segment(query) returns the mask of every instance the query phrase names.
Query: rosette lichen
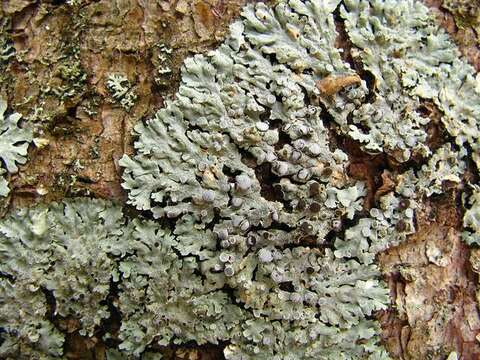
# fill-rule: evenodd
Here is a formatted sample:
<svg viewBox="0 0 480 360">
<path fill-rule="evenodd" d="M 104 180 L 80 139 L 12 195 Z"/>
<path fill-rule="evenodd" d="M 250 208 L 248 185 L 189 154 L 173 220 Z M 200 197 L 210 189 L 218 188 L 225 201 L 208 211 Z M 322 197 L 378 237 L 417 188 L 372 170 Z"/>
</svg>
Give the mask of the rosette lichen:
<svg viewBox="0 0 480 360">
<path fill-rule="evenodd" d="M 365 318 L 388 303 L 385 290 L 378 280 L 378 271 L 373 263 L 377 253 L 399 243 L 415 230 L 415 211 L 426 197 L 443 193 L 443 182 L 461 183 L 470 149 L 476 162 L 478 149 L 478 94 L 473 69 L 463 60 L 444 32 L 437 27 L 425 6 L 413 1 L 313 1 L 281 1 L 273 9 L 263 4 L 247 6 L 242 13 L 243 19 L 232 25 L 230 36 L 218 49 L 185 61 L 180 87 L 175 98 L 144 124 L 137 125 L 136 155 L 121 159 L 129 202 L 140 210 L 151 212 L 155 218 L 167 218 L 182 229 L 183 236 L 176 245 L 183 256 L 196 255 L 203 248 L 205 257 L 200 259 L 203 281 L 232 289 L 236 299 L 253 319 L 243 324 L 242 337 L 231 336 L 232 345 L 225 350 L 227 358 L 313 358 L 325 354 L 311 350 L 317 340 L 309 326 L 327 326 L 333 331 L 353 331 Z M 365 186 L 347 175 L 348 155 L 335 146 L 331 136 L 335 134 L 357 140 L 368 153 L 384 152 L 399 164 L 421 158 L 422 166 L 411 170 L 400 167 L 392 172 L 394 188 L 378 198 L 373 208 L 364 209 Z M 427 126 L 431 119 L 422 112 L 423 101 L 431 101 L 442 113 L 441 122 L 454 141 L 437 148 L 429 148 Z M 354 68 L 342 56 L 342 50 L 336 47 L 337 32 L 333 13 L 338 7 L 351 47 Z M 341 350 L 344 345 L 341 335 L 329 351 L 338 351 L 345 356 L 364 356 L 354 350 Z M 305 331 L 311 335 L 295 345 L 287 340 L 291 330 L 298 335 Z M 258 337 L 250 337 L 246 327 L 254 324 Z M 196 231 L 183 231 L 186 223 Z M 196 254 L 190 252 L 197 243 Z"/>
</svg>

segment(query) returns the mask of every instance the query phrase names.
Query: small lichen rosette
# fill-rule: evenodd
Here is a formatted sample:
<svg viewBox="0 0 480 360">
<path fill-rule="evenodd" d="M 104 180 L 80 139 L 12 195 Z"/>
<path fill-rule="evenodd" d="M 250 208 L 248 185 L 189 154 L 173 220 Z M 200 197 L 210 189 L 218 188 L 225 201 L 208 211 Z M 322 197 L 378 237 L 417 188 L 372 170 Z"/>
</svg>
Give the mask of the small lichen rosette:
<svg viewBox="0 0 480 360">
<path fill-rule="evenodd" d="M 13 113 L 7 116 L 5 113 L 7 109 L 7 103 L 0 95 L 0 156 L 3 165 L 0 169 L 0 197 L 4 197 L 8 195 L 10 191 L 6 177 L 7 174 L 13 174 L 18 172 L 18 164 L 25 164 L 27 160 L 27 152 L 29 144 L 33 139 L 33 131 L 27 127 L 22 127 L 18 124 L 22 116 L 18 113 Z"/>
</svg>

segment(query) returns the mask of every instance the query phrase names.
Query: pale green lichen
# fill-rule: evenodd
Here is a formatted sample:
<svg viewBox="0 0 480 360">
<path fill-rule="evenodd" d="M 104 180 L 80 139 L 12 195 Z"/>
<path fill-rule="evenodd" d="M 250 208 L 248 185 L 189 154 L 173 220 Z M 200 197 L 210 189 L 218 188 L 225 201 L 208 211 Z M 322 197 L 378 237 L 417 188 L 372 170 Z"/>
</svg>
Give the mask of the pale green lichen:
<svg viewBox="0 0 480 360">
<path fill-rule="evenodd" d="M 245 20 L 232 25 L 230 38 L 216 51 L 186 60 L 182 73 L 182 82 L 175 99 L 146 123 L 135 127 L 140 139 L 134 144 L 138 154 L 134 158 L 124 157 L 119 164 L 125 167 L 124 186 L 129 192 L 129 202 L 141 210 L 151 210 L 155 218 L 167 217 L 176 222 L 176 247 L 182 256 L 199 256 L 199 269 L 203 279 L 202 291 L 220 290 L 226 285 L 245 309 L 230 321 L 232 329 L 213 334 L 213 341 L 230 339 L 233 344 L 225 351 L 229 359 L 317 358 L 326 354 L 341 354 L 346 357 L 366 355 L 379 350 L 351 344 L 351 338 L 375 341 L 373 325 L 364 318 L 385 307 L 388 302 L 387 291 L 378 280 L 378 270 L 375 266 L 336 259 L 331 252 L 323 253 L 314 248 L 300 246 L 308 237 L 315 244 L 324 244 L 327 233 L 341 227 L 342 217 L 351 218 L 362 209 L 361 200 L 365 193 L 364 185 L 346 176 L 347 155 L 339 149 L 330 151 L 328 133 L 322 118 L 322 107 L 312 104 L 305 92 L 313 98 L 321 96 L 315 82 L 328 75 L 354 73 L 341 60 L 339 52 L 334 46 L 335 34 L 332 12 L 336 2 L 280 2 L 275 12 L 263 4 L 246 7 L 243 14 Z M 152 314 L 136 312 L 135 324 L 150 324 L 135 332 L 142 347 L 137 348 L 131 340 L 123 345 L 126 350 L 140 351 L 155 337 L 163 344 L 168 326 L 151 323 Z M 279 200 L 268 200 L 255 171 L 256 166 L 278 178 L 274 184 Z M 184 326 L 174 335 L 182 341 L 193 340 L 203 344 L 210 331 L 190 332 Z M 159 294 L 136 302 L 159 304 L 156 313 L 169 309 Z M 294 349 L 292 334 L 305 336 Z M 259 338 L 250 339 L 250 331 L 258 332 Z M 196 290 L 187 296 L 194 302 Z M 176 321 L 166 314 L 169 325 Z M 271 334 L 263 328 L 276 328 Z M 124 293 L 129 296 L 135 292 L 130 289 Z M 274 55 L 278 62 L 272 62 L 269 57 Z M 356 326 L 370 330 L 354 330 Z M 295 248 L 281 250 L 287 245 Z"/>
<path fill-rule="evenodd" d="M 18 172 L 18 164 L 25 164 L 27 160 L 27 152 L 29 144 L 33 139 L 33 131 L 27 127 L 21 127 L 19 123 L 21 116 L 19 113 L 13 113 L 7 116 L 5 113 L 7 109 L 7 102 L 0 96 L 0 155 L 3 165 L 0 169 L 0 196 L 4 197 L 8 195 L 10 191 L 8 185 L 7 174 L 14 174 Z"/>
<path fill-rule="evenodd" d="M 405 240 L 408 235 L 415 232 L 414 219 L 414 210 L 418 205 L 415 201 L 400 197 L 391 192 L 391 193 L 380 198 L 378 206 L 370 209 L 369 213 L 370 217 L 360 218 L 357 224 L 345 230 L 344 237 L 335 239 L 335 255 L 340 258 L 356 257 L 366 264 L 372 263 L 375 259 L 376 254 L 392 246 L 398 245 L 401 241 Z"/>
<path fill-rule="evenodd" d="M 114 101 L 120 104 L 124 110 L 128 112 L 134 106 L 138 96 L 137 95 L 134 88 L 126 76 L 122 74 L 110 74 L 107 79 L 106 84 L 108 90 Z"/>
<path fill-rule="evenodd" d="M 231 276 L 226 272 L 217 270 L 217 257 L 231 265 L 231 258 L 225 259 L 225 252 L 215 249 L 216 236 L 210 231 L 200 230 L 192 233 L 192 223 L 180 223 L 172 234 L 154 221 L 135 220 L 127 224 L 118 206 L 98 200 L 76 199 L 62 203 L 19 210 L 0 221 L 0 268 L 1 278 L 0 327 L 4 329 L 2 351 L 4 357 L 37 358 L 62 355 L 63 334 L 50 320 L 50 316 L 77 319 L 80 334 L 91 335 L 100 328 L 101 322 L 109 316 L 106 306 L 111 284 L 116 283 L 119 289 L 119 298 L 114 302 L 123 317 L 118 337 L 121 341 L 119 348 L 129 354 L 140 355 L 153 342 L 160 345 L 193 341 L 199 344 L 231 341 L 225 352 L 230 359 L 268 359 L 282 355 L 308 359 L 334 354 L 351 358 L 357 355 L 382 352 L 375 345 L 378 330 L 374 322 L 365 320 L 375 310 L 385 308 L 389 296 L 377 279 L 378 269 L 373 265 L 366 266 L 354 260 L 344 261 L 336 260 L 331 252 L 301 247 L 281 251 L 271 247 L 259 247 L 243 260 L 238 276 Z M 201 244 L 206 236 L 212 242 L 211 246 L 184 248 L 184 239 L 193 237 Z M 50 311 L 47 294 L 51 294 L 56 304 Z M 293 289 L 282 289 L 282 284 L 289 284 Z M 351 343 L 358 339 L 367 341 L 361 344 Z"/>
<path fill-rule="evenodd" d="M 220 290 L 223 284 L 215 281 L 215 274 L 211 280 L 201 267 L 202 263 L 194 256 L 178 257 L 178 239 L 153 222 L 143 222 L 135 221 L 135 230 L 130 244 L 135 254 L 121 262 L 119 269 L 122 275 L 120 290 L 119 308 L 122 314 L 122 325 L 119 336 L 122 341 L 119 348 L 138 355 L 153 341 L 164 346 L 174 342 L 179 344 L 194 340 L 199 344 L 216 343 L 221 340 L 229 340 L 233 327 L 239 329 L 239 324 L 244 318 L 241 308 L 231 303 L 229 296 Z"/>
<path fill-rule="evenodd" d="M 0 21 L 0 67 L 4 68 L 2 65 L 6 64 L 11 58 L 15 56 L 16 52 L 15 48 L 11 39 L 11 34 L 9 34 L 8 29 L 10 25 L 11 20 L 7 17 L 3 17 Z"/>
<path fill-rule="evenodd" d="M 156 84 L 160 86 L 166 86 L 169 82 L 169 78 L 172 73 L 171 65 L 172 59 L 172 55 L 173 49 L 162 43 L 157 45 L 154 49 L 156 56 L 152 57 L 152 62 L 155 67 L 156 75 L 154 79 Z"/>
<path fill-rule="evenodd" d="M 0 37 L 0 59 L 2 62 L 6 62 L 12 57 L 15 55 L 15 49 L 10 41 L 4 37 Z"/>
<path fill-rule="evenodd" d="M 0 281 L 0 326 L 3 330 L 1 334 L 0 357 L 4 359 L 42 359 L 59 357 L 63 352 L 64 335 L 47 319 L 47 301 L 38 284 L 33 281 L 29 283 L 19 280 L 2 277 Z M 29 251 L 26 255 L 30 256 L 35 255 Z M 17 258 L 17 263 L 23 260 Z"/>
<path fill-rule="evenodd" d="M 106 360 L 127 360 L 130 358 L 124 353 L 114 349 L 108 349 L 106 352 Z M 144 352 L 142 355 L 141 359 L 144 360 L 159 360 L 164 359 L 163 355 L 159 353 L 149 352 Z"/>
<path fill-rule="evenodd" d="M 368 128 L 368 132 L 360 136 L 361 131 L 354 128 L 352 136 L 366 143 L 365 148 L 382 149 L 381 145 L 399 161 L 408 160 L 411 151 L 418 151 L 423 155 L 429 152 L 424 146 L 426 135 L 424 126 L 429 120 L 421 116 L 417 110 L 422 99 L 433 101 L 443 113 L 441 119 L 446 129 L 455 139 L 456 144 L 461 147 L 467 144 L 473 148 L 472 156 L 479 166 L 479 124 L 480 108 L 477 100 L 480 93 L 480 87 L 473 68 L 461 55 L 445 32 L 439 28 L 425 6 L 414 0 L 397 1 L 390 0 L 384 1 L 346 0 L 342 12 L 350 39 L 355 46 L 351 55 L 361 59 L 364 67 L 375 76 L 376 97 L 374 102 L 365 104 L 354 113 L 353 120 Z M 404 144 L 398 143 L 403 138 Z"/>
</svg>

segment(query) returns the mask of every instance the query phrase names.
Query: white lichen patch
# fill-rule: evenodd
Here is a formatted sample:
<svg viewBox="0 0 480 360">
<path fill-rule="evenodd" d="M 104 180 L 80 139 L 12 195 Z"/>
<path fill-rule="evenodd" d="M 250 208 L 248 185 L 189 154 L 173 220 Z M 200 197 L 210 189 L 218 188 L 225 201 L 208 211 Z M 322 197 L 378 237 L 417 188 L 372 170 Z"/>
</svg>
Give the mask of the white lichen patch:
<svg viewBox="0 0 480 360">
<path fill-rule="evenodd" d="M 475 185 L 472 193 L 467 203 L 468 208 L 464 215 L 463 224 L 466 230 L 463 234 L 463 239 L 470 245 L 480 245 L 480 187 L 477 185 Z"/>
</svg>

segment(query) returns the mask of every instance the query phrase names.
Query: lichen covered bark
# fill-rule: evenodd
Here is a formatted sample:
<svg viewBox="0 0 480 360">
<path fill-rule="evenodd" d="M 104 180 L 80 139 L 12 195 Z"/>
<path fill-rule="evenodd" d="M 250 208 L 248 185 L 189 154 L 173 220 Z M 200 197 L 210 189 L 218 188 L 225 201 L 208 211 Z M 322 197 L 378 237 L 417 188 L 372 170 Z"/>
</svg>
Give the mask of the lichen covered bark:
<svg viewBox="0 0 480 360">
<path fill-rule="evenodd" d="M 111 199 L 122 199 L 117 161 L 126 152 L 131 152 L 131 130 L 134 124 L 151 115 L 155 109 L 161 107 L 164 99 L 173 93 L 178 83 L 179 69 L 186 55 L 204 51 L 220 41 L 231 19 L 239 14 L 243 1 L 184 2 L 89 1 L 57 2 L 10 1 L 3 4 L 3 38 L 17 50 L 2 66 L 9 71 L 2 71 L 1 93 L 7 96 L 10 104 L 38 129 L 48 146 L 33 149 L 30 154 L 31 160 L 13 180 L 13 204 L 20 205 L 33 202 L 57 200 L 66 196 L 88 194 Z M 119 73 L 128 79 L 136 95 L 135 103 L 128 112 L 112 99 L 107 87 L 108 76 Z M 161 52 L 163 44 L 174 50 L 167 54 Z M 157 73 L 164 68 L 170 69 L 169 73 Z M 163 54 L 165 60 L 158 59 Z"/>
<path fill-rule="evenodd" d="M 180 66 L 186 56 L 207 50 L 222 39 L 232 18 L 237 17 L 245 1 L 107 1 L 72 1 L 71 5 L 61 1 L 13 1 L 3 2 L 0 8 L 1 27 L 0 38 L 2 49 L 1 59 L 0 92 L 8 101 L 9 108 L 21 112 L 26 120 L 38 130 L 37 136 L 42 140 L 39 147 L 31 146 L 29 152 L 29 162 L 21 168 L 19 173 L 11 177 L 12 195 L 2 204 L 3 208 L 16 207 L 62 199 L 68 196 L 85 195 L 114 200 L 123 200 L 118 159 L 124 154 L 132 151 L 131 128 L 162 106 L 164 99 L 172 95 L 178 85 Z M 66 332 L 65 354 L 66 358 L 102 359 L 106 356 L 104 341 L 96 335 L 88 338 L 79 335 L 77 322 L 67 319 L 55 319 L 56 324 Z M 137 100 L 129 112 L 113 101 L 106 85 L 110 74 L 122 74 L 128 78 L 137 96 Z M 165 359 L 220 359 L 222 350 L 212 346 L 195 349 L 181 348 L 164 349 Z M 164 61 L 159 60 L 163 44 L 173 50 Z M 109 329 L 116 329 L 119 319 L 113 316 L 105 326 Z M 167 67 L 171 70 L 165 74 L 158 74 L 158 70 Z"/>
<path fill-rule="evenodd" d="M 25 0 L 3 2 L 1 11 L 0 94 L 8 99 L 9 107 L 23 114 L 24 118 L 36 131 L 39 145 L 30 147 L 28 163 L 20 167 L 20 172 L 10 177 L 12 193 L 2 204 L 4 209 L 60 200 L 68 196 L 83 195 L 119 201 L 127 200 L 121 184 L 119 160 L 123 154 L 134 154 L 132 128 L 153 115 L 176 91 L 180 78 L 180 68 L 185 57 L 211 49 L 223 39 L 228 25 L 237 16 L 246 1 L 233 0 L 161 1 L 100 1 L 38 2 Z M 463 360 L 480 357 L 477 335 L 480 330 L 476 290 L 479 268 L 475 250 L 471 251 L 461 240 L 462 215 L 458 210 L 460 189 L 446 187 L 444 193 L 430 200 L 416 216 L 417 232 L 400 245 L 386 251 L 378 257 L 384 277 L 389 284 L 393 307 L 375 314 L 382 324 L 384 344 L 394 357 L 409 359 L 443 359 L 453 351 L 461 352 Z M 359 143 L 329 130 L 332 146 L 341 148 L 349 157 L 348 175 L 366 184 L 366 201 L 364 206 L 368 211 L 383 196 L 395 188 L 395 176 L 421 157 L 421 152 L 405 155 L 393 151 L 373 156 L 366 153 Z M 472 64 L 479 70 L 476 12 L 459 10 L 452 1 L 426 3 L 437 9 L 440 22 L 450 32 Z M 365 79 L 370 91 L 375 87 L 370 73 L 351 52 L 352 44 L 347 37 L 344 20 L 337 11 L 336 24 L 341 33 L 336 42 L 344 49 L 343 57 L 362 78 L 356 75 L 326 78 L 316 83 L 326 104 L 338 92 Z M 52 307 L 48 315 L 66 335 L 65 354 L 67 358 L 104 358 L 106 341 L 95 334 L 88 336 L 79 333 L 79 324 L 70 318 L 54 316 Z M 425 101 L 422 108 L 431 121 L 426 136 L 418 141 L 436 150 L 445 142 L 436 140 L 447 136 L 435 104 Z M 161 349 L 169 359 L 221 359 L 221 348 L 208 346 L 191 349 L 173 347 Z M 119 332 L 120 316 L 112 310 L 112 314 L 103 324 L 102 334 Z M 268 184 L 262 187 L 262 196 L 270 200 L 277 196 Z M 124 79 L 116 86 L 108 86 L 112 75 Z M 478 176 L 467 172 L 466 178 L 474 179 Z M 266 180 L 273 179 L 267 170 Z M 261 169 L 255 176 L 262 178 Z"/>
</svg>

